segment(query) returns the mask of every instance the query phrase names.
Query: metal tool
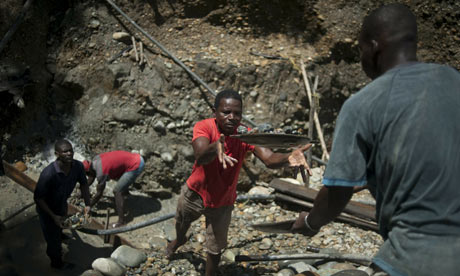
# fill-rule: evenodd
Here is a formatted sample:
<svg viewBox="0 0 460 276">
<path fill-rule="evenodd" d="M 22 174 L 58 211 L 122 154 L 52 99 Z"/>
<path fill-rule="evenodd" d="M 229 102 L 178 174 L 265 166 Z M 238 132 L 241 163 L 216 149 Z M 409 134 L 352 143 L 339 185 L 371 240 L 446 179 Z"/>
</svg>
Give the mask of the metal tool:
<svg viewBox="0 0 460 276">
<path fill-rule="evenodd" d="M 255 133 L 253 134 L 249 133 L 247 134 L 243 134 L 231 135 L 230 137 L 239 139 L 242 141 L 252 145 L 270 148 L 275 149 L 284 149 L 288 148 L 295 147 L 307 144 L 311 142 L 307 136 L 290 134 L 276 133 Z"/>
<path fill-rule="evenodd" d="M 289 220 L 285 221 L 277 222 L 266 223 L 256 224 L 250 225 L 250 227 L 263 232 L 278 233 L 292 233 L 291 229 L 295 221 L 296 220 Z"/>
</svg>

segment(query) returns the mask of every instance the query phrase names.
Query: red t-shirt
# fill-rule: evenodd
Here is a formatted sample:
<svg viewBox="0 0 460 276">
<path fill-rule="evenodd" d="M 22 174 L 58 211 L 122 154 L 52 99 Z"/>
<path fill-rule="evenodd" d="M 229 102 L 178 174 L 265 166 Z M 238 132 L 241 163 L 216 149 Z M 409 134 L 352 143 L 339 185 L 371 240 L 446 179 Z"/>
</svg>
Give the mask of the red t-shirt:
<svg viewBox="0 0 460 276">
<path fill-rule="evenodd" d="M 236 188 L 239 172 L 242 166 L 243 161 L 246 151 L 254 151 L 254 147 L 237 139 L 226 136 L 224 144 L 225 154 L 239 160 L 233 167 L 228 166 L 225 170 L 217 157 L 211 162 L 205 165 L 200 165 L 194 164 L 191 176 L 187 179 L 187 184 L 190 189 L 196 191 L 202 198 L 205 207 L 216 208 L 224 206 L 233 205 L 236 198 Z M 215 118 L 211 118 L 197 122 L 194 127 L 193 132 L 193 137 L 192 142 L 199 137 L 205 137 L 209 139 L 210 143 L 213 143 L 219 139 L 220 135 Z"/>
<path fill-rule="evenodd" d="M 118 180 L 123 174 L 123 173 L 136 170 L 140 164 L 140 155 L 136 153 L 132 153 L 125 151 L 111 151 L 113 152 L 108 152 L 100 154 L 99 156 L 101 160 L 102 167 L 102 171 L 103 175 L 108 175 L 110 179 L 114 180 Z"/>
</svg>

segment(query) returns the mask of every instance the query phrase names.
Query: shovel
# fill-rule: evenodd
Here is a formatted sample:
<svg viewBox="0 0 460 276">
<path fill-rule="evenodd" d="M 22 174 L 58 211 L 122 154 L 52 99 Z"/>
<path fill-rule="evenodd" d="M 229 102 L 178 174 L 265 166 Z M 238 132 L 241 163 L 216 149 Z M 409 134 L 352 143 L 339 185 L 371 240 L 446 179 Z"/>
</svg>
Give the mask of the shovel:
<svg viewBox="0 0 460 276">
<path fill-rule="evenodd" d="M 295 220 L 289 220 L 285 221 L 277 222 L 265 223 L 249 225 L 255 229 L 263 232 L 276 233 L 292 233 L 291 230 L 293 223 L 294 225 Z"/>
</svg>

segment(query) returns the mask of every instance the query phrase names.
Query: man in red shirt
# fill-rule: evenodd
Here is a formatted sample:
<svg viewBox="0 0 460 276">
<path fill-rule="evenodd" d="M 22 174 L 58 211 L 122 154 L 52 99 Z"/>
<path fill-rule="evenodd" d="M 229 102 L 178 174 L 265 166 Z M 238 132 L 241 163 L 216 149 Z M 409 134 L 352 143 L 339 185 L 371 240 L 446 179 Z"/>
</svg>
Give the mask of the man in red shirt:
<svg viewBox="0 0 460 276">
<path fill-rule="evenodd" d="M 123 194 L 128 192 L 129 185 L 133 184 L 137 176 L 143 171 L 144 165 L 144 161 L 141 155 L 136 153 L 132 153 L 125 151 L 114 151 L 103 153 L 98 155 L 90 162 L 86 160 L 83 162 L 88 178 L 88 184 L 91 185 L 96 177 L 98 181 L 96 196 L 92 200 L 90 206 L 95 205 L 101 197 L 106 186 L 106 181 L 111 179 L 118 181 L 113 190 L 115 200 L 116 210 L 119 218 L 117 223 L 113 224 L 113 227 L 117 227 L 125 224 L 124 209 L 124 199 Z"/>
<path fill-rule="evenodd" d="M 192 222 L 202 215 L 206 217 L 207 260 L 206 265 L 206 276 L 215 275 L 220 259 L 221 253 L 227 244 L 227 235 L 234 203 L 236 198 L 236 188 L 239 172 L 242 166 L 245 153 L 249 151 L 254 153 L 268 168 L 278 168 L 286 165 L 305 168 L 311 173 L 304 157 L 303 152 L 311 147 L 311 143 L 289 153 L 274 153 L 270 149 L 247 144 L 228 135 L 235 134 L 242 118 L 242 98 L 238 93 L 232 90 L 224 90 L 217 95 L 215 101 L 215 117 L 200 121 L 194 126 L 192 144 L 195 157 L 195 162 L 192 173 L 183 187 L 178 203 L 176 215 L 176 239 L 169 243 L 166 249 L 166 254 L 169 259 L 178 248 L 186 242 L 186 233 Z"/>
</svg>

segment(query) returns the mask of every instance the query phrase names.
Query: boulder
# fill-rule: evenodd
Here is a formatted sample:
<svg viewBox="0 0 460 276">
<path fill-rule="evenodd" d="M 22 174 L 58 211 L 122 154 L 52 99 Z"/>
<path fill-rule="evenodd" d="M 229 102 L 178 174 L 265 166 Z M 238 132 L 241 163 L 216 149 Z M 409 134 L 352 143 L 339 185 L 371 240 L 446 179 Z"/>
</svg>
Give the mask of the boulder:
<svg viewBox="0 0 460 276">
<path fill-rule="evenodd" d="M 147 257 L 145 253 L 139 250 L 130 247 L 125 245 L 121 245 L 123 246 L 119 246 L 111 255 L 111 259 L 112 258 L 116 260 L 120 263 L 126 266 L 131 267 L 137 267 L 147 259 Z"/>
<path fill-rule="evenodd" d="M 99 258 L 95 260 L 94 260 L 92 264 L 92 268 L 100 272 L 104 275 L 109 276 L 123 276 L 127 270 L 124 268 L 113 259 L 111 258 Z"/>
<path fill-rule="evenodd" d="M 90 269 L 92 270 L 87 270 L 83 272 L 80 276 L 105 276 L 102 273 L 96 270 L 94 270 Z"/>
<path fill-rule="evenodd" d="M 128 33 L 124 32 L 115 32 L 114 34 L 113 32 L 112 38 L 117 41 L 122 42 L 126 44 L 131 45 L 132 43 L 131 37 Z"/>
</svg>

